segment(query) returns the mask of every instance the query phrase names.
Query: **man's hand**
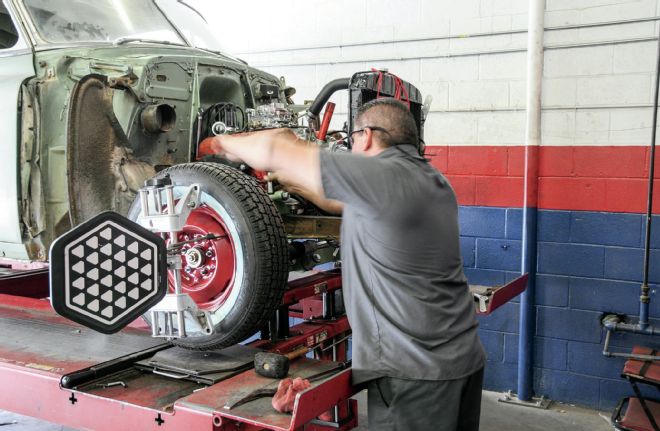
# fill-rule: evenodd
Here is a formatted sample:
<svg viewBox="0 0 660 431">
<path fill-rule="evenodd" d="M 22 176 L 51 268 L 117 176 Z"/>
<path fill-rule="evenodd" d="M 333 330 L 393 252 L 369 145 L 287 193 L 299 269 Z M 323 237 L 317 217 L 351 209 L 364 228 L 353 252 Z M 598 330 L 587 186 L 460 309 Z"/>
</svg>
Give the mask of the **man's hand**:
<svg viewBox="0 0 660 431">
<path fill-rule="evenodd" d="M 295 184 L 289 179 L 281 172 L 270 172 L 263 180 L 269 181 L 276 182 L 280 184 L 284 190 L 292 194 L 302 195 L 306 192 L 305 188 L 297 184 Z"/>
</svg>

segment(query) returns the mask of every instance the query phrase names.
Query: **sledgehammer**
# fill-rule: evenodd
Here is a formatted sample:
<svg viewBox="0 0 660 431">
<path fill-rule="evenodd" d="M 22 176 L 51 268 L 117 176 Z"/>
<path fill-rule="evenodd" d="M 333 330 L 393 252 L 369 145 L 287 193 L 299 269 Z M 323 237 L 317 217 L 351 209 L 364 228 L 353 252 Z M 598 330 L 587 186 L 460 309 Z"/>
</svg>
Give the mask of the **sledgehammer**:
<svg viewBox="0 0 660 431">
<path fill-rule="evenodd" d="M 285 354 L 280 354 L 268 352 L 262 352 L 255 354 L 254 361 L 254 366 L 256 373 L 264 377 L 279 379 L 287 377 L 291 360 L 306 355 L 309 350 L 309 348 L 305 346 Z"/>
</svg>

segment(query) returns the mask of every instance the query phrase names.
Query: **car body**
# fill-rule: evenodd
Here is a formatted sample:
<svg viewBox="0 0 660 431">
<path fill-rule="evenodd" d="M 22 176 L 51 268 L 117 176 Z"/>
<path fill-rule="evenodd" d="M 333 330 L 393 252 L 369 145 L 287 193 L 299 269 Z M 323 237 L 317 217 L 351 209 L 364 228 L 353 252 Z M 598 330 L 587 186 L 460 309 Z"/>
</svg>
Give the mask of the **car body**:
<svg viewBox="0 0 660 431">
<path fill-rule="evenodd" d="M 203 19 L 183 3 L 172 0 L 154 1 L 3 0 L 0 16 L 3 28 L 0 55 L 1 124 L 4 135 L 0 171 L 5 172 L 5 184 L 0 190 L 0 199 L 4 208 L 0 216 L 0 257 L 32 261 L 47 261 L 48 248 L 53 239 L 104 209 L 126 214 L 138 188 L 160 168 L 190 161 L 199 139 L 195 126 L 199 110 L 218 102 L 230 102 L 246 110 L 271 102 L 285 103 L 284 86 L 278 78 L 250 67 L 245 62 L 195 45 L 204 26 L 190 24 Z M 190 31 L 175 26 L 169 18 L 174 14 L 187 17 Z M 261 87 L 269 90 L 268 94 L 259 93 Z"/>
</svg>

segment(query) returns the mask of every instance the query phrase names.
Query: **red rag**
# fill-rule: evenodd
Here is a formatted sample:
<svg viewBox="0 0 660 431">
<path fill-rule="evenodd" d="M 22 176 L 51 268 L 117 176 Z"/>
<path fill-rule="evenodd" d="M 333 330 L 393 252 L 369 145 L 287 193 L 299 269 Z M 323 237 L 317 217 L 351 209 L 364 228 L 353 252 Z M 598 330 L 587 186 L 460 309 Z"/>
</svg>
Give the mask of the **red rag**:
<svg viewBox="0 0 660 431">
<path fill-rule="evenodd" d="M 214 137 L 206 137 L 200 144 L 197 153 L 197 158 L 198 160 L 205 156 L 217 154 L 218 151 L 216 142 Z"/>
<path fill-rule="evenodd" d="M 329 409 L 329 410 L 318 416 L 318 419 L 322 421 L 331 422 L 334 420 L 334 409 Z"/>
<path fill-rule="evenodd" d="M 294 379 L 288 378 L 281 380 L 278 386 L 278 389 L 272 400 L 272 405 L 275 410 L 282 413 L 291 412 L 293 409 L 297 393 L 304 391 L 312 385 L 308 380 L 299 377 Z"/>
</svg>

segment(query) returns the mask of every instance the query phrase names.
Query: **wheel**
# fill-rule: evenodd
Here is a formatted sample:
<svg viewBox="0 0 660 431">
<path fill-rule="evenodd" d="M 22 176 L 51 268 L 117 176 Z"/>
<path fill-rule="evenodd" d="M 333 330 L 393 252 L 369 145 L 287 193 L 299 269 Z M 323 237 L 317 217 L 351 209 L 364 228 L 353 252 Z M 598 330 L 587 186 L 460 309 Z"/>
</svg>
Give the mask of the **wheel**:
<svg viewBox="0 0 660 431">
<path fill-rule="evenodd" d="M 183 268 L 181 272 L 182 291 L 189 294 L 200 308 L 210 313 L 214 331 L 211 335 L 190 331 L 189 336 L 172 340 L 174 344 L 190 349 L 207 350 L 233 345 L 249 337 L 267 323 L 273 312 L 280 306 L 288 275 L 288 248 L 283 223 L 277 208 L 255 179 L 229 166 L 202 162 L 177 165 L 159 172 L 156 177 L 170 176 L 174 187 L 175 200 L 181 196 L 186 186 L 197 182 L 201 187 L 200 206 L 191 212 L 182 231 L 178 235 L 178 242 L 194 240 L 211 233 L 221 237 L 215 240 L 201 239 L 184 245 L 181 250 Z M 129 212 L 129 218 L 136 220 L 141 209 L 136 199 Z M 170 288 L 173 289 L 173 275 L 170 271 Z"/>
</svg>

